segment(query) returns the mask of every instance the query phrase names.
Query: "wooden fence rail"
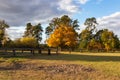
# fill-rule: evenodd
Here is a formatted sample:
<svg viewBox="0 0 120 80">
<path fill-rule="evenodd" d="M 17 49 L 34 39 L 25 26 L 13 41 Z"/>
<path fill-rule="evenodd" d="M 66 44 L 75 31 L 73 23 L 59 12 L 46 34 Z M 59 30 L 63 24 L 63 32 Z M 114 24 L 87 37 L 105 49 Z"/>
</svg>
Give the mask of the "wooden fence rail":
<svg viewBox="0 0 120 80">
<path fill-rule="evenodd" d="M 35 51 L 38 51 L 39 54 L 42 54 L 42 50 L 47 50 L 48 51 L 48 55 L 51 55 L 51 49 L 49 48 L 44 49 L 42 48 L 43 49 L 39 48 L 0 48 L 0 51 L 4 51 L 2 52 L 7 53 L 7 51 L 12 51 L 14 57 L 15 55 L 16 57 L 16 52 L 19 51 L 21 51 L 22 54 L 24 51 L 30 51 L 30 54 L 31 52 L 34 56 L 35 55 Z"/>
</svg>

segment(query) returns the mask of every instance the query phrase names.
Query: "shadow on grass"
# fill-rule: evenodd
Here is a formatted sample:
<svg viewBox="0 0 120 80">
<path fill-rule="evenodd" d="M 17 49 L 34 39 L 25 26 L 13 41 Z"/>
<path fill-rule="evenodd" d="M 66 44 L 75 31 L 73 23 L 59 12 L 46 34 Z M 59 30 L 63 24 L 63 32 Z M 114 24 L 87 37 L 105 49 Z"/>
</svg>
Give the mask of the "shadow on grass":
<svg viewBox="0 0 120 80">
<path fill-rule="evenodd" d="M 22 54 L 20 53 L 15 56 L 12 56 L 12 54 L 8 55 L 7 54 L 5 55 L 0 55 L 0 57 L 7 58 L 21 58 L 32 59 L 47 60 L 58 60 L 73 61 L 92 61 L 96 62 L 101 61 L 112 61 L 116 62 L 120 61 L 120 56 L 108 56 L 96 55 L 92 55 L 78 54 L 60 54 L 58 55 L 54 54 L 50 55 L 44 54 L 35 54 L 35 55 L 28 53 L 26 53 Z"/>
</svg>

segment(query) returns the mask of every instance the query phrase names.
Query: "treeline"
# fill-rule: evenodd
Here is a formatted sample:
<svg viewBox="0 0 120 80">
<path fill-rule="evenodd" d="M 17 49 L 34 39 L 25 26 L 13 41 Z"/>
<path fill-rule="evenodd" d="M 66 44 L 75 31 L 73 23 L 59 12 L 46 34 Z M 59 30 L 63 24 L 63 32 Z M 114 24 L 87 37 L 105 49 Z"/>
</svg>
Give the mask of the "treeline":
<svg viewBox="0 0 120 80">
<path fill-rule="evenodd" d="M 65 48 L 81 50 L 93 51 L 97 50 L 98 51 L 104 51 L 102 50 L 106 51 L 115 50 L 120 48 L 120 42 L 117 36 L 118 35 L 116 35 L 111 31 L 110 31 L 107 29 L 98 30 L 97 27 L 99 24 L 98 22 L 97 24 L 96 18 L 92 17 L 93 18 L 87 18 L 85 22 L 84 21 L 84 25 L 87 27 L 81 32 L 79 32 L 79 28 L 78 21 L 76 20 L 72 20 L 69 16 L 65 15 L 59 18 L 55 18 L 50 22 L 48 27 L 46 29 L 46 33 L 48 36 L 47 40 L 46 41 L 48 45 L 48 46 L 53 47 L 59 47 L 63 49 Z"/>
<path fill-rule="evenodd" d="M 84 24 L 86 27 L 85 29 L 80 32 L 79 28 L 81 27 L 78 24 L 78 19 L 74 20 L 69 17 L 70 16 L 64 15 L 62 17 L 58 18 L 59 17 L 54 18 L 50 21 L 49 26 L 47 26 L 45 30 L 45 35 L 46 33 L 47 38 L 45 42 L 46 42 L 47 46 L 52 47 L 60 48 L 62 49 L 66 49 L 73 50 L 71 49 L 78 50 L 82 50 L 93 51 L 91 50 L 103 51 L 118 50 L 120 47 L 120 42 L 118 37 L 111 31 L 107 29 L 98 30 L 97 27 L 99 24 L 98 22 L 97 24 L 96 18 L 92 17 L 93 18 L 87 18 Z M 42 39 L 42 35 L 43 31 L 42 27 L 40 23 L 36 25 L 32 25 L 31 23 L 27 23 L 25 33 L 24 31 L 24 36 L 22 38 L 12 41 L 6 34 L 5 29 L 9 27 L 7 23 L 4 22 L 6 21 L 0 21 L 0 46 L 3 47 L 32 47 L 36 48 L 37 47 L 41 47 L 41 45 L 40 43 Z"/>
<path fill-rule="evenodd" d="M 8 24 L 3 21 L 0 21 L 0 47 L 5 48 L 39 48 L 40 46 L 39 42 L 42 40 L 42 36 L 41 38 L 43 30 L 41 26 L 41 24 L 33 25 L 31 23 L 27 23 L 26 25 L 26 29 L 24 33 L 23 37 L 20 38 L 15 40 L 11 40 L 9 36 L 8 38 L 7 32 L 4 30 L 7 28 L 9 28 Z M 14 36 L 16 35 L 18 34 L 14 34 Z"/>
</svg>

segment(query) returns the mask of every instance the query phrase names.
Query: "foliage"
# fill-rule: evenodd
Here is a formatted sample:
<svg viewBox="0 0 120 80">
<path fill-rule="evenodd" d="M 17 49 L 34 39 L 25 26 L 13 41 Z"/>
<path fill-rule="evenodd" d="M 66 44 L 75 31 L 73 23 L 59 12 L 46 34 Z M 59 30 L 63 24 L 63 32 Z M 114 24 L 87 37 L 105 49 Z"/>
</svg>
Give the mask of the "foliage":
<svg viewBox="0 0 120 80">
<path fill-rule="evenodd" d="M 79 29 L 78 26 L 79 28 L 78 21 L 79 20 L 72 20 L 68 15 L 64 15 L 60 18 L 56 17 L 57 18 L 53 18 L 49 24 L 50 25 L 46 28 L 46 32 L 45 33 L 49 36 L 56 28 L 61 26 L 61 24 L 64 24 L 66 26 L 70 26 L 74 28 L 75 29 Z"/>
<path fill-rule="evenodd" d="M 92 37 L 91 32 L 86 29 L 82 31 L 79 35 L 79 40 L 80 38 L 79 43 L 79 48 L 82 49 L 86 49 L 87 48 L 87 44 L 88 44 L 91 38 Z"/>
<path fill-rule="evenodd" d="M 86 27 L 79 35 L 79 48 L 81 49 L 94 50 L 94 49 L 98 50 L 105 49 L 107 51 L 117 49 L 119 48 L 119 40 L 117 36 L 111 31 L 110 31 L 107 29 L 105 29 L 97 31 L 96 25 L 98 24 L 95 18 L 93 17 L 91 18 L 87 18 L 84 24 L 86 25 Z"/>
<path fill-rule="evenodd" d="M 4 36 L 4 31 L 0 29 L 0 41 L 2 41 Z"/>
<path fill-rule="evenodd" d="M 94 34 L 93 34 L 95 30 L 98 30 L 96 29 L 96 26 L 98 23 L 97 23 L 96 18 L 92 17 L 92 18 L 87 18 L 84 23 L 85 26 L 87 27 L 79 34 L 79 38 L 80 40 L 79 40 L 79 47 L 80 49 L 90 49 L 90 47 L 93 47 L 93 46 L 90 45 L 97 43 L 94 40 L 92 42 L 91 39 L 94 37 Z M 94 43 L 93 43 L 94 42 Z M 95 46 L 94 47 L 95 47 Z"/>
<path fill-rule="evenodd" d="M 59 18 L 57 17 L 52 19 L 49 24 L 46 28 L 45 31 L 46 36 L 47 34 L 47 40 L 46 38 L 47 45 L 39 45 L 39 43 L 42 39 L 42 34 L 43 30 L 41 25 L 40 23 L 36 25 L 32 25 L 31 23 L 27 23 L 26 26 L 26 30 L 25 30 L 23 38 L 18 39 L 13 41 L 9 38 L 7 37 L 6 32 L 6 28 L 9 28 L 9 26 L 4 20 L 0 20 L 0 47 L 39 47 L 37 46 L 46 47 L 58 47 L 66 49 L 70 48 L 74 49 L 78 46 L 79 49 L 94 50 L 104 50 L 108 51 L 112 50 L 112 51 L 120 48 L 120 41 L 118 37 L 113 32 L 108 30 L 108 29 L 97 30 L 97 25 L 98 25 L 97 21 L 95 17 L 87 18 L 84 23 L 84 25 L 87 27 L 79 33 L 79 36 L 76 31 L 77 30 L 79 30 L 78 20 L 72 20 L 68 15 L 64 15 Z"/>
<path fill-rule="evenodd" d="M 50 22 L 48 27 L 46 28 L 46 32 L 44 33 L 46 33 L 48 37 L 47 42 L 48 46 L 53 47 L 61 47 L 59 48 L 66 47 L 71 48 L 75 46 L 77 43 L 77 34 L 75 30 L 77 30 L 79 26 L 78 23 L 78 21 L 76 20 L 72 20 L 69 16 L 65 15 L 59 18 L 53 18 L 51 22 Z M 58 53 L 58 50 L 57 51 Z"/>
<path fill-rule="evenodd" d="M 26 28 L 26 30 L 24 34 L 24 37 L 32 37 L 36 38 L 39 43 L 42 39 L 42 34 L 43 30 L 40 23 L 36 25 L 32 26 L 34 25 L 31 25 L 31 23 L 27 23 Z"/>
<path fill-rule="evenodd" d="M 93 32 L 96 30 L 96 25 L 98 24 L 95 17 L 90 17 L 92 18 L 87 18 L 85 21 L 84 25 L 85 25 L 87 30 Z"/>
<path fill-rule="evenodd" d="M 30 47 L 34 48 L 38 46 L 38 44 L 37 40 L 33 37 L 24 37 L 20 39 L 20 41 L 23 47 Z"/>
<path fill-rule="evenodd" d="M 53 47 L 59 47 L 66 46 L 71 47 L 76 45 L 77 41 L 76 42 L 77 38 L 77 34 L 73 28 L 71 27 L 62 25 L 61 27 L 56 28 L 54 32 L 51 34 L 49 39 L 47 39 L 47 42 L 48 46 Z"/>
<path fill-rule="evenodd" d="M 2 40 L 6 37 L 5 30 L 7 28 L 9 28 L 9 26 L 4 20 L 0 20 L 0 46 L 2 46 Z"/>
<path fill-rule="evenodd" d="M 103 45 L 98 41 L 93 38 L 94 39 L 91 39 L 87 46 L 87 49 L 90 50 L 101 50 L 103 47 Z"/>
<path fill-rule="evenodd" d="M 119 40 L 117 36 L 111 31 L 110 31 L 107 29 L 102 29 L 104 30 L 99 30 L 96 34 L 92 34 L 91 36 L 91 34 L 88 30 L 84 30 L 80 33 L 79 38 L 80 36 L 79 48 L 82 49 L 86 49 L 84 48 L 91 50 L 95 49 L 99 50 L 104 49 L 108 51 L 111 50 L 118 49 L 119 47 Z"/>
<path fill-rule="evenodd" d="M 2 41 L 2 47 L 10 47 L 12 44 L 12 40 L 10 38 L 6 37 L 4 37 L 4 39 Z"/>
<path fill-rule="evenodd" d="M 109 51 L 109 50 L 119 48 L 118 46 L 119 44 L 119 40 L 116 35 L 115 36 L 113 32 L 108 30 L 109 29 L 104 29 L 101 35 L 101 40 L 104 45 L 106 50 Z"/>
<path fill-rule="evenodd" d="M 11 42 L 10 47 L 17 48 L 34 48 L 38 47 L 38 43 L 36 39 L 33 37 L 22 37 L 24 38 L 17 39 Z"/>
</svg>

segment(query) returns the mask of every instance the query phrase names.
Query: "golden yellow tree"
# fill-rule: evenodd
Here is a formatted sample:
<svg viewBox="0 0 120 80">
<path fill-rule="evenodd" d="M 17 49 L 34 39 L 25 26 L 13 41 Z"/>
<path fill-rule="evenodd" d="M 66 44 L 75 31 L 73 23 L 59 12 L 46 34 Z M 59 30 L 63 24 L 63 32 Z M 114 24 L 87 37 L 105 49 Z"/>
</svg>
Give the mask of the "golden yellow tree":
<svg viewBox="0 0 120 80">
<path fill-rule="evenodd" d="M 64 25 L 60 25 L 59 27 L 54 30 L 54 31 L 47 40 L 47 43 L 49 47 L 58 47 L 65 46 L 72 47 L 76 45 L 77 43 L 77 34 L 73 27 Z"/>
</svg>

